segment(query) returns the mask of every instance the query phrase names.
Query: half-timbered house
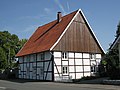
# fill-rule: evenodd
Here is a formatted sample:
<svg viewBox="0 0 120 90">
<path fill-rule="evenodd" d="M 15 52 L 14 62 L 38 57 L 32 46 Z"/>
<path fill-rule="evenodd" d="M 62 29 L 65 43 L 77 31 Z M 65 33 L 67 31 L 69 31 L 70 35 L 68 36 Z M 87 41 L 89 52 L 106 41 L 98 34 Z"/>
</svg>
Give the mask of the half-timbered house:
<svg viewBox="0 0 120 90">
<path fill-rule="evenodd" d="M 62 16 L 61 12 L 58 12 L 57 16 L 57 20 L 51 22 L 42 26 L 38 27 L 38 28 L 26 43 L 23 47 L 17 54 L 16 56 L 18 57 L 19 61 L 19 78 L 26 79 L 42 80 L 59 81 L 75 79 L 78 79 L 85 76 L 89 76 L 93 75 L 97 72 L 97 68 L 102 56 L 103 54 L 104 56 L 104 51 L 101 46 L 93 31 L 88 22 L 81 9 L 78 10 L 73 12 L 67 15 L 63 16 Z"/>
</svg>

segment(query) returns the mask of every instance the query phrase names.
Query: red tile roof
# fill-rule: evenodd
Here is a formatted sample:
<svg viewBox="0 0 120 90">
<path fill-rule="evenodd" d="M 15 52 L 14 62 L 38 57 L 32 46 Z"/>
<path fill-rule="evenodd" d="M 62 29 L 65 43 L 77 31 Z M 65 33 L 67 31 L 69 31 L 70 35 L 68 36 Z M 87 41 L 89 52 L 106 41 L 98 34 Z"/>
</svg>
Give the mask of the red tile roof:
<svg viewBox="0 0 120 90">
<path fill-rule="evenodd" d="M 62 19 L 58 24 L 57 20 L 51 22 L 42 26 L 38 27 L 38 28 L 26 43 L 23 47 L 17 54 L 16 56 L 18 57 L 21 56 L 27 55 L 29 54 L 41 52 L 50 50 L 50 49 L 58 39 L 67 26 L 70 22 L 77 12 L 78 11 L 75 11 L 67 15 L 62 17 Z"/>
</svg>

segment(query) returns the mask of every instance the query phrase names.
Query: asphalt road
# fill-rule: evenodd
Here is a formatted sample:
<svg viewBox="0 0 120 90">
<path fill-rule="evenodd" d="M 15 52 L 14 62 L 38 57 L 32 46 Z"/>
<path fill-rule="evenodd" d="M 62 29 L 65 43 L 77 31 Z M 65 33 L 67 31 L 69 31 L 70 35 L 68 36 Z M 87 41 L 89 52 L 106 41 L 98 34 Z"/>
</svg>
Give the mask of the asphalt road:
<svg viewBox="0 0 120 90">
<path fill-rule="evenodd" d="M 0 90 L 120 90 L 120 86 L 107 85 L 91 84 L 74 84 L 64 83 L 48 82 L 32 82 L 28 81 L 30 82 L 26 81 L 27 82 L 20 80 L 22 81 L 16 80 L 9 81 L 1 80 L 0 81 Z"/>
</svg>

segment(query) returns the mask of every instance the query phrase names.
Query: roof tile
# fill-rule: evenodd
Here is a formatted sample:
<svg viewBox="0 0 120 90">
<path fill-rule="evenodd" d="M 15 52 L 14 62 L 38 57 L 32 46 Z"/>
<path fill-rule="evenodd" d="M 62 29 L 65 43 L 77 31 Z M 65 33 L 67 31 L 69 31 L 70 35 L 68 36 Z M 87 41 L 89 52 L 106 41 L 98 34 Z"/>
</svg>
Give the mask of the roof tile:
<svg viewBox="0 0 120 90">
<path fill-rule="evenodd" d="M 41 52 L 50 50 L 50 49 L 58 39 L 67 26 L 70 22 L 77 12 L 78 11 L 75 11 L 67 15 L 62 17 L 62 19 L 58 24 L 57 20 L 51 22 L 40 27 L 38 27 L 38 28 L 26 43 L 22 48 L 17 54 L 16 56 L 18 57 L 21 56 L 27 55 L 29 54 Z"/>
</svg>

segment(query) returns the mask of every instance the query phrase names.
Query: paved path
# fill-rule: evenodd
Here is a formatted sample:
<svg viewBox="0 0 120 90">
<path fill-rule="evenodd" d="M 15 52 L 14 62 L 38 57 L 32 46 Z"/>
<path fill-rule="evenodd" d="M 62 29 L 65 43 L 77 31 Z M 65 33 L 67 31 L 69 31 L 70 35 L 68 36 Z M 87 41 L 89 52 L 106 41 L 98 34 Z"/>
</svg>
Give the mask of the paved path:
<svg viewBox="0 0 120 90">
<path fill-rule="evenodd" d="M 120 90 L 120 86 L 106 85 L 92 84 L 74 84 L 62 83 L 48 82 L 24 82 L 20 81 L 22 82 L 12 81 L 8 81 L 0 80 L 0 90 Z"/>
</svg>

